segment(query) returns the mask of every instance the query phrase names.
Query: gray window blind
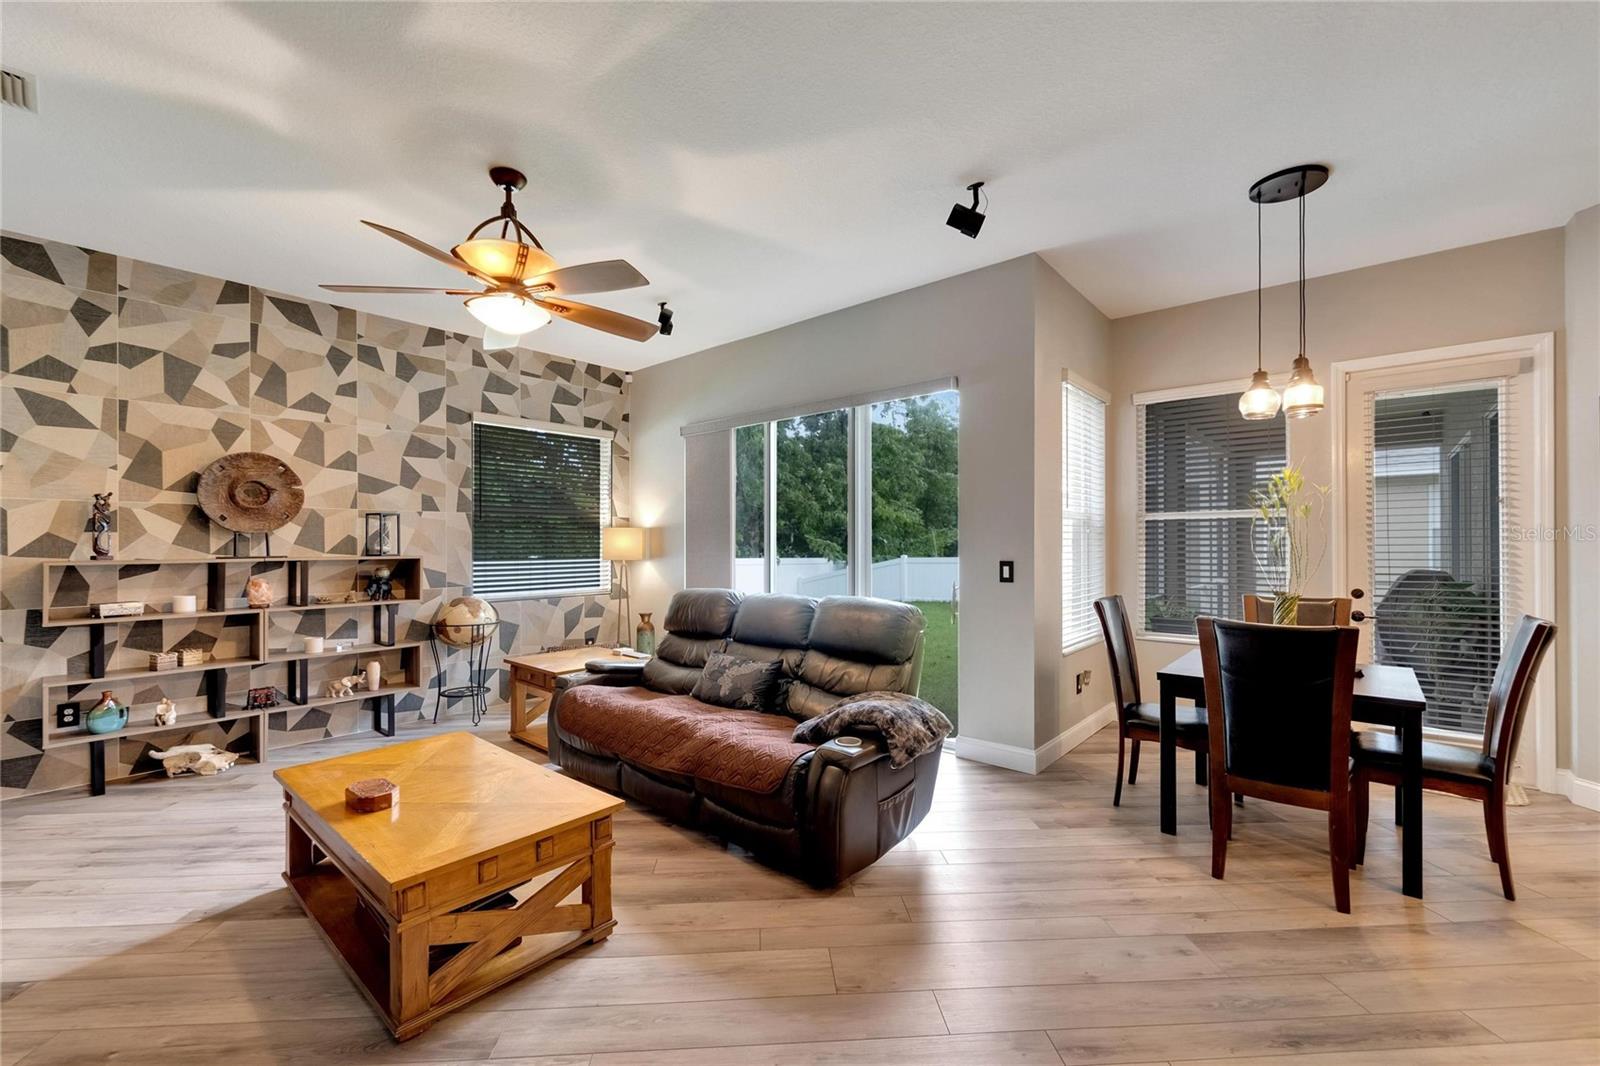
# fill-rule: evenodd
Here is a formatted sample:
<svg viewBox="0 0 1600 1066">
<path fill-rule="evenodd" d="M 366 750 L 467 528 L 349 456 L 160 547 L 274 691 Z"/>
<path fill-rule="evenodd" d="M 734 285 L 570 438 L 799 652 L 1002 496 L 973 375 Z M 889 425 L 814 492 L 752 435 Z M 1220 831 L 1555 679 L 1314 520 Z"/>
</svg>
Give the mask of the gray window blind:
<svg viewBox="0 0 1600 1066">
<path fill-rule="evenodd" d="M 1435 728 L 1478 734 L 1483 731 L 1487 697 L 1500 656 L 1505 599 L 1516 602 L 1519 567 L 1502 556 L 1510 546 L 1503 540 L 1504 515 L 1516 486 L 1502 486 L 1500 472 L 1507 460 L 1508 436 L 1502 432 L 1503 392 L 1514 384 L 1494 381 L 1422 392 L 1366 393 L 1363 424 L 1370 548 L 1375 659 L 1413 668 L 1427 699 L 1424 724 Z"/>
<path fill-rule="evenodd" d="M 1243 595 L 1267 589 L 1269 582 L 1258 570 L 1257 552 L 1252 549 L 1251 493 L 1287 464 L 1286 424 L 1282 414 L 1269 421 L 1247 421 L 1239 416 L 1236 392 L 1138 404 L 1138 464 L 1141 471 L 1139 537 L 1143 632 L 1157 634 L 1194 635 L 1198 615 L 1239 618 Z"/>
<path fill-rule="evenodd" d="M 601 529 L 610 523 L 610 489 L 611 441 L 600 438 L 489 423 L 473 424 L 473 586 L 478 595 L 539 597 L 609 589 L 609 565 L 601 559 Z"/>
</svg>

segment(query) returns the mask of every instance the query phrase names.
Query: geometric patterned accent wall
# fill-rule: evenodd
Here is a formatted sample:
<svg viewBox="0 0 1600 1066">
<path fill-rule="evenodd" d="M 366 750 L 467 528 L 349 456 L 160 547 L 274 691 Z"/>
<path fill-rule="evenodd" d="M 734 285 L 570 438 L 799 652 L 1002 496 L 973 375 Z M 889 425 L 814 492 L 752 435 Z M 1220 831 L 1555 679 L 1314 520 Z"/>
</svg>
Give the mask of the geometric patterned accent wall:
<svg viewBox="0 0 1600 1066">
<path fill-rule="evenodd" d="M 87 670 L 87 631 L 39 626 L 43 559 L 88 558 L 87 526 L 93 492 L 115 492 L 114 553 L 121 559 L 199 560 L 224 549 L 228 537 L 197 509 L 197 471 L 230 451 L 261 451 L 286 459 L 306 484 L 306 507 L 272 539 L 275 551 L 297 554 L 350 554 L 358 551 L 364 510 L 401 512 L 404 554 L 423 556 L 426 588 L 416 616 L 424 618 L 470 583 L 471 421 L 476 413 L 613 430 L 615 514 L 630 516 L 628 393 L 622 373 L 525 349 L 485 350 L 480 339 L 78 247 L 10 233 L 0 235 L 0 777 L 0 798 L 88 784 L 85 747 L 41 750 L 41 677 Z M 501 655 L 614 636 L 616 602 L 604 597 L 499 601 Z M 355 729 L 356 705 L 273 716 L 272 746 L 318 739 Z M 123 774 L 139 771 L 147 743 L 126 739 L 118 756 Z M 433 714 L 429 693 L 400 703 L 407 714 Z M 192 739 L 237 742 L 220 725 Z M 148 636 L 158 643 L 181 642 L 188 630 Z"/>
</svg>

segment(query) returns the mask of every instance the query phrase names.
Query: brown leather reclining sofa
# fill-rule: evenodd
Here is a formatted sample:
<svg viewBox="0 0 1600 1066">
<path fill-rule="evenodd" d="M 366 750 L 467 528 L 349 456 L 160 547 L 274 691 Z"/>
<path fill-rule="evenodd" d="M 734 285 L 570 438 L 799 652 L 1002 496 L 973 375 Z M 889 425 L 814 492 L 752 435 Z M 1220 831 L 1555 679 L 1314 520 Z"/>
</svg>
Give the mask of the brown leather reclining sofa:
<svg viewBox="0 0 1600 1066">
<path fill-rule="evenodd" d="M 678 821 L 744 846 L 764 861 L 823 885 L 834 884 L 874 862 L 913 830 L 930 808 L 941 753 L 938 747 L 895 770 L 879 737 L 863 735 L 858 749 L 831 740 L 818 746 L 794 744 L 787 738 L 796 721 L 820 714 L 844 697 L 867 691 L 917 692 L 920 677 L 924 620 L 920 611 L 906 603 L 851 597 L 743 596 L 727 589 L 689 589 L 675 595 L 669 605 L 657 653 L 640 674 L 583 674 L 563 680 L 548 711 L 549 758 L 580 780 L 639 801 Z M 764 661 L 781 660 L 787 683 L 781 714 L 734 711 L 696 701 L 690 696 L 709 654 L 718 651 Z M 627 718 L 635 725 L 632 737 L 615 736 L 616 721 Z M 568 720 L 588 723 L 585 728 L 569 727 Z M 762 788 L 745 787 L 760 777 Z"/>
</svg>

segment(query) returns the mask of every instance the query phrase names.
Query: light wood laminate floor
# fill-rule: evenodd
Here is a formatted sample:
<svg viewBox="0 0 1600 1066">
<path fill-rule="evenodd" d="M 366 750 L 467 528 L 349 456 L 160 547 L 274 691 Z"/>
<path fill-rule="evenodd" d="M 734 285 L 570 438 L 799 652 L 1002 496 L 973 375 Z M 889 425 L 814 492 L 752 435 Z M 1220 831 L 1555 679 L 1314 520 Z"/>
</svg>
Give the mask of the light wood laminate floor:
<svg viewBox="0 0 1600 1066">
<path fill-rule="evenodd" d="M 1154 749 L 1120 809 L 1110 806 L 1116 740 L 1108 729 L 1034 779 L 945 756 L 933 812 L 910 841 L 841 888 L 819 892 L 632 805 L 616 819 L 616 934 L 455 1015 L 406 1045 L 393 1044 L 281 885 L 283 818 L 270 768 L 245 764 L 218 778 L 114 784 L 103 799 L 76 793 L 14 802 L 0 809 L 0 1066 L 76 1066 L 87 1063 L 499 1063 L 517 1066 L 783 1064 L 1344 1063 L 1388 1066 L 1600 1063 L 1600 816 L 1542 794 L 1508 814 L 1520 901 L 1502 900 L 1476 805 L 1428 794 L 1426 901 L 1403 898 L 1388 789 L 1376 789 L 1367 866 L 1353 878 L 1353 914 L 1334 912 L 1320 815 L 1253 801 L 1238 815 L 1226 882 L 1212 881 L 1202 789 L 1183 783 L 1178 837 L 1158 833 Z M 367 734 L 274 753 L 278 766 L 388 742 Z M 505 719 L 489 719 L 478 732 L 532 759 L 536 753 L 505 741 Z"/>
</svg>

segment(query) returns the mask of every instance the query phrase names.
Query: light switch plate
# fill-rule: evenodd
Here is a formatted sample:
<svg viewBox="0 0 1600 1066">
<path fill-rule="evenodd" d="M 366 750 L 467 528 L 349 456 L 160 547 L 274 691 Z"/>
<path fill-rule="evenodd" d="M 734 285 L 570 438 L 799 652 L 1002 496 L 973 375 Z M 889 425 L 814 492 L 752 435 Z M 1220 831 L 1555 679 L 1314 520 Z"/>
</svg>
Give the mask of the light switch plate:
<svg viewBox="0 0 1600 1066">
<path fill-rule="evenodd" d="M 1002 583 L 1014 583 L 1014 561 L 1008 560 L 1001 560 L 999 563 L 999 581 Z"/>
</svg>

